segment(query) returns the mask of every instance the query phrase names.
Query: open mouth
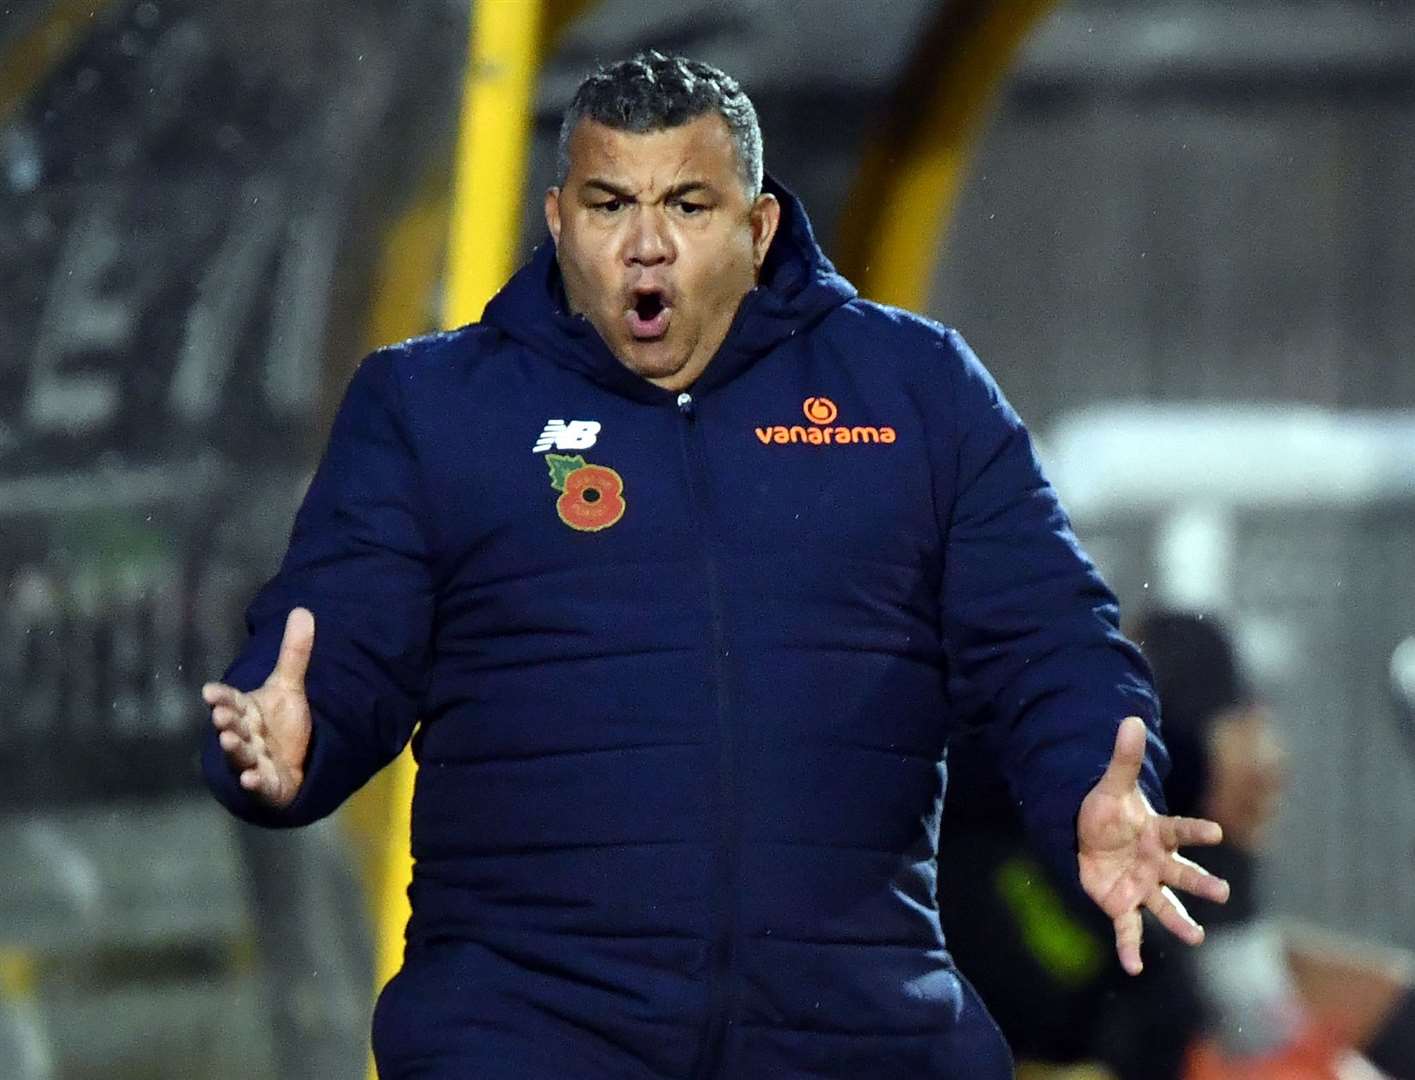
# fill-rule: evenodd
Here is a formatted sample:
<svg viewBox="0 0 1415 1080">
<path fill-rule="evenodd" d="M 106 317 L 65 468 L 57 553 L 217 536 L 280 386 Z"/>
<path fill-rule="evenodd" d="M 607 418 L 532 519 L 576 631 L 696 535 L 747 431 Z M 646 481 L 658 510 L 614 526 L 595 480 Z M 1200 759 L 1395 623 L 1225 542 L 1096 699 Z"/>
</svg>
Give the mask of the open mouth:
<svg viewBox="0 0 1415 1080">
<path fill-rule="evenodd" d="M 666 332 L 671 316 L 672 308 L 663 292 L 656 289 L 636 290 L 633 296 L 633 304 L 626 313 L 631 334 L 636 340 L 649 341 L 661 338 Z"/>
</svg>

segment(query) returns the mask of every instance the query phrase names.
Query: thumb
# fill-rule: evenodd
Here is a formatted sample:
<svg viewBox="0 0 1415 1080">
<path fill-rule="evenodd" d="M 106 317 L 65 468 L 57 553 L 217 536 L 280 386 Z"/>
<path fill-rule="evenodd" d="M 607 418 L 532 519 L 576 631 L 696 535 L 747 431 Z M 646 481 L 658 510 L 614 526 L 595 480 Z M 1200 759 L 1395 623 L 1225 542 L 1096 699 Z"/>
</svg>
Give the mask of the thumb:
<svg viewBox="0 0 1415 1080">
<path fill-rule="evenodd" d="M 1117 730 L 1112 756 L 1105 772 L 1097 786 L 1108 794 L 1120 796 L 1131 792 L 1138 781 L 1143 764 L 1147 738 L 1147 730 L 1144 721 L 1134 715 L 1124 719 Z"/>
<path fill-rule="evenodd" d="M 289 612 L 275 668 L 269 680 L 278 682 L 288 688 L 303 691 L 305 676 L 313 649 L 315 627 L 313 614 L 305 607 L 296 607 Z"/>
</svg>

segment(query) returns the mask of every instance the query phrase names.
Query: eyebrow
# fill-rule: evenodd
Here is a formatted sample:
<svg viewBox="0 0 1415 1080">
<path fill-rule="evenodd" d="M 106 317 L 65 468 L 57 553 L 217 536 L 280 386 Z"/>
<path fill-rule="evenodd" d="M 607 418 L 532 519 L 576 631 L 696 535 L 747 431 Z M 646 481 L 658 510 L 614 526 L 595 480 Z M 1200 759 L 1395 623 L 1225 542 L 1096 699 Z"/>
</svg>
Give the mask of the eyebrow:
<svg viewBox="0 0 1415 1080">
<path fill-rule="evenodd" d="M 596 177 L 585 180 L 582 187 L 599 191 L 625 201 L 638 201 L 632 193 L 608 180 Z M 675 185 L 664 192 L 662 199 L 668 200 L 699 192 L 711 192 L 711 184 L 702 180 L 692 180 Z"/>
</svg>

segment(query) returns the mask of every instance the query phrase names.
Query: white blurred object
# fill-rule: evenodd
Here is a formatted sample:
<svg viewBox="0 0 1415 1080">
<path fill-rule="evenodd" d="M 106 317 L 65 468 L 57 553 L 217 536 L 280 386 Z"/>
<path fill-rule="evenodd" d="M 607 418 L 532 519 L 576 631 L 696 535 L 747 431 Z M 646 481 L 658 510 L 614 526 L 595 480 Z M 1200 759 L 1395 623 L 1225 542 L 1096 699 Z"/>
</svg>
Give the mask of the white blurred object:
<svg viewBox="0 0 1415 1080">
<path fill-rule="evenodd" d="M 1407 738 L 1407 744 L 1415 748 L 1415 634 L 1398 643 L 1393 652 L 1390 661 L 1390 683 L 1400 714 L 1402 729 Z"/>
<path fill-rule="evenodd" d="M 1390 670 L 1392 686 L 1407 715 L 1415 722 L 1415 636 L 1411 636 L 1400 642 L 1393 651 L 1390 662 Z"/>
<path fill-rule="evenodd" d="M 16 1080 L 53 1080 L 56 1074 L 53 1057 L 50 1051 L 50 1039 L 39 1011 L 32 1000 L 9 999 L 0 1001 L 0 1061 L 6 1062 L 6 1076 Z"/>
<path fill-rule="evenodd" d="M 1167 406 L 1136 403 L 1099 406 L 1069 414 L 1054 426 L 1044 444 L 1048 472 L 1070 514 L 1088 520 L 1116 513 L 1160 512 L 1186 504 L 1303 505 L 1359 506 L 1384 499 L 1415 496 L 1415 413 L 1404 411 L 1336 411 L 1296 405 L 1211 405 Z"/>
<path fill-rule="evenodd" d="M 1155 542 L 1157 581 L 1156 600 L 1176 608 L 1195 611 L 1227 610 L 1231 603 L 1236 522 L 1231 509 L 1213 502 L 1183 506 L 1160 520 Z"/>
</svg>

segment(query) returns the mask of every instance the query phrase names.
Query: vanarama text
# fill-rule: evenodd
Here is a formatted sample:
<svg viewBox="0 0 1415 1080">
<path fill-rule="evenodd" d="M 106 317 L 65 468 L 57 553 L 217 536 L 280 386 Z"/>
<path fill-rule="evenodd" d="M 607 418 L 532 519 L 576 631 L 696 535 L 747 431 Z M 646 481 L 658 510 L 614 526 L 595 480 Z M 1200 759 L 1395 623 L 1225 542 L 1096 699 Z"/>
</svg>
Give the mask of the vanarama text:
<svg viewBox="0 0 1415 1080">
<path fill-rule="evenodd" d="M 763 445 L 799 443 L 818 445 L 870 443 L 893 444 L 897 437 L 895 429 L 889 426 L 837 426 L 813 427 L 776 425 L 754 428 L 755 435 Z"/>
</svg>

